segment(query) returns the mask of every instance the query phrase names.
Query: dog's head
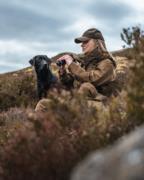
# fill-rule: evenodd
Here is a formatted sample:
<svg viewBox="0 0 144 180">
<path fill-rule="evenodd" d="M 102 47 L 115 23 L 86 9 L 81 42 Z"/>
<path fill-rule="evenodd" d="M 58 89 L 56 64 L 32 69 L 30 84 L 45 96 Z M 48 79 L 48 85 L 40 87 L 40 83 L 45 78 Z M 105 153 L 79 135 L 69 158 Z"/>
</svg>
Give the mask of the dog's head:
<svg viewBox="0 0 144 180">
<path fill-rule="evenodd" d="M 34 67 L 36 71 L 36 72 L 40 71 L 44 69 L 44 67 L 48 66 L 51 62 L 51 61 L 52 60 L 45 55 L 36 55 L 38 56 L 34 56 L 33 58 L 29 60 L 29 62 L 33 67 L 34 65 Z"/>
</svg>

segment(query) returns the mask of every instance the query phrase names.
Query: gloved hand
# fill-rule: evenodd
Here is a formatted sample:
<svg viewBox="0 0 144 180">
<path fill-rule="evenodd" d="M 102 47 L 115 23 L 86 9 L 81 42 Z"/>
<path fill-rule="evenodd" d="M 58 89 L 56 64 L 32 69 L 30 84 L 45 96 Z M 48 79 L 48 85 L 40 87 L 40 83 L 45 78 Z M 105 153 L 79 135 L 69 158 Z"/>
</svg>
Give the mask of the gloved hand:
<svg viewBox="0 0 144 180">
<path fill-rule="evenodd" d="M 62 66 L 60 67 L 58 72 L 60 76 L 64 76 L 62 75 L 66 74 L 66 70 L 64 66 Z"/>
<path fill-rule="evenodd" d="M 73 58 L 69 55 L 63 55 L 65 56 L 62 56 L 56 60 L 58 61 L 65 60 L 65 61 L 68 66 L 73 62 Z"/>
</svg>

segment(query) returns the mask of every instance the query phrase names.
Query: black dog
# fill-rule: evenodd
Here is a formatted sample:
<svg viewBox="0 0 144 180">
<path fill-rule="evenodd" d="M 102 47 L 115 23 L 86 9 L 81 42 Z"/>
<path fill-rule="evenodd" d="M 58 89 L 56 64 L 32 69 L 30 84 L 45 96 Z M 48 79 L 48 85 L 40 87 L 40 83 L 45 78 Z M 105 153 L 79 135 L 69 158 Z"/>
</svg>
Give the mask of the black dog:
<svg viewBox="0 0 144 180">
<path fill-rule="evenodd" d="M 52 84 L 56 83 L 57 79 L 56 76 L 54 76 L 50 69 L 50 66 L 49 68 L 51 61 L 52 60 L 45 55 L 38 55 L 34 57 L 28 62 L 33 66 L 34 66 L 37 77 L 37 88 L 38 98 L 41 99 L 42 97 L 46 97 L 47 96 L 47 92 Z"/>
</svg>

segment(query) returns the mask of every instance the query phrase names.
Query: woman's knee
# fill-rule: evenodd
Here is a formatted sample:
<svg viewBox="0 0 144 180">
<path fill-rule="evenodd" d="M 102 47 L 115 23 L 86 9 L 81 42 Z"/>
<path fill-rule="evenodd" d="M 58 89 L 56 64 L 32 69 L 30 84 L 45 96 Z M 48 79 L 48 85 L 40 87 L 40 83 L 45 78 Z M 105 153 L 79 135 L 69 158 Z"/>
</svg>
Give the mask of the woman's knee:
<svg viewBox="0 0 144 180">
<path fill-rule="evenodd" d="M 97 91 L 95 87 L 90 83 L 88 82 L 84 82 L 86 83 L 82 83 L 78 91 L 78 93 L 85 95 L 89 97 L 93 97 L 92 98 L 96 97 L 97 93 Z"/>
</svg>

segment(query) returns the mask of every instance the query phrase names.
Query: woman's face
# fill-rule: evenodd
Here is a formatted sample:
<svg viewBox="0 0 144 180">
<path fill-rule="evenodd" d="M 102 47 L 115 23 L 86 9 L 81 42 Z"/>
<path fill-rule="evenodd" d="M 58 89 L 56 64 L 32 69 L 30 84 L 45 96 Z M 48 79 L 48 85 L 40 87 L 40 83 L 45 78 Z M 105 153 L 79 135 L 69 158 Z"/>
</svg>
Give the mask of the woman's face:
<svg viewBox="0 0 144 180">
<path fill-rule="evenodd" d="M 96 42 L 92 39 L 89 40 L 85 42 L 81 42 L 83 43 L 81 44 L 82 50 L 84 54 L 88 54 L 92 52 L 96 47 Z"/>
</svg>

